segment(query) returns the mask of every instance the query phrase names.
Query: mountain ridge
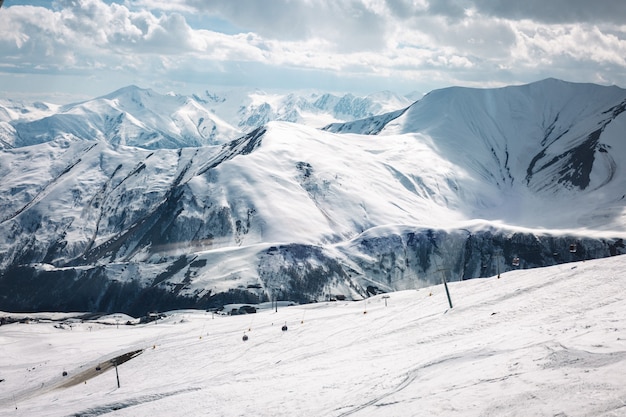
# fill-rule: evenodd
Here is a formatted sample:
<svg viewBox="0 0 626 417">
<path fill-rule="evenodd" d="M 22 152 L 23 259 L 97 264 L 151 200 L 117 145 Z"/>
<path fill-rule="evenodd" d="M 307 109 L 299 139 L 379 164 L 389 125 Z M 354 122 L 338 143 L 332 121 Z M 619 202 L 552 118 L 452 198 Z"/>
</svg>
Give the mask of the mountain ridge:
<svg viewBox="0 0 626 417">
<path fill-rule="evenodd" d="M 87 140 L 103 140 L 115 146 L 122 145 L 136 146 L 148 149 L 194 147 L 221 144 L 237 138 L 273 120 L 289 121 L 322 126 L 326 121 L 351 120 L 383 112 L 395 106 L 408 104 L 410 100 L 388 92 L 375 93 L 369 96 L 359 97 L 349 94 L 341 95 L 310 93 L 270 93 L 259 90 L 237 90 L 212 93 L 208 91 L 188 96 L 172 93 L 162 94 L 132 84 L 100 97 L 60 106 L 37 102 L 30 104 L 22 104 L 12 101 L 0 101 L 0 146 L 5 148 L 26 146 L 61 138 L 75 138 Z"/>
<path fill-rule="evenodd" d="M 177 306 L 212 307 L 231 301 L 250 302 L 284 297 L 303 302 L 341 293 L 352 299 L 367 296 L 370 287 L 385 291 L 421 287 L 441 280 L 439 269 L 446 268 L 448 281 L 495 275 L 496 271 L 544 266 L 624 253 L 626 175 L 621 161 L 626 160 L 624 90 L 565 83 L 549 80 L 531 85 L 497 89 L 449 89 L 433 91 L 412 105 L 393 112 L 322 129 L 275 120 L 231 141 L 214 145 L 173 149 L 149 149 L 67 136 L 33 146 L 0 150 L 0 193 L 2 200 L 0 227 L 0 293 L 16 296 L 0 298 L 0 308 L 74 308 L 133 311 Z M 571 179 L 582 175 L 590 181 L 585 187 Z M 53 303 L 45 296 L 52 292 L 64 295 Z"/>
</svg>

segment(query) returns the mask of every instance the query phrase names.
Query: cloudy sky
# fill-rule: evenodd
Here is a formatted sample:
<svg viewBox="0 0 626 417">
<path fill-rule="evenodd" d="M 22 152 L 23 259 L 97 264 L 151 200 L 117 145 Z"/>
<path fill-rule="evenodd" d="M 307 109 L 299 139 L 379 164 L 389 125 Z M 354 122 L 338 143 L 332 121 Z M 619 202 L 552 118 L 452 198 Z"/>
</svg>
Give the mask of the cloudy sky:
<svg viewBox="0 0 626 417">
<path fill-rule="evenodd" d="M 0 94 L 7 98 L 29 97 L 60 102 L 103 95 L 130 84 L 165 92 L 189 93 L 238 86 L 288 90 L 311 89 L 362 94 L 388 89 L 398 93 L 423 92 L 453 85 L 488 87 L 530 82 L 549 77 L 575 81 L 626 86 L 626 1 L 618 0 L 292 0 L 5 0 L 0 10 Z"/>
</svg>

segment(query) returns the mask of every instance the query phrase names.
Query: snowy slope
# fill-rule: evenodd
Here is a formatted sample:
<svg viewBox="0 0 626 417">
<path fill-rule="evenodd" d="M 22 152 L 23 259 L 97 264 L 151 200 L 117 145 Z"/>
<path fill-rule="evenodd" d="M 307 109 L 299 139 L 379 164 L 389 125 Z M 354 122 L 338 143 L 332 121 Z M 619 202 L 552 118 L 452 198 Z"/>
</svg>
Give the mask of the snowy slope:
<svg viewBox="0 0 626 417">
<path fill-rule="evenodd" d="M 552 79 L 532 84 L 498 89 L 470 89 L 457 87 L 434 91 L 403 111 L 364 120 L 327 126 L 328 131 L 411 137 L 426 144 L 429 148 L 463 171 L 457 173 L 471 181 L 481 181 L 487 200 L 469 206 L 481 208 L 472 216 L 499 219 L 508 224 L 522 224 L 535 227 L 562 227 L 569 222 L 573 227 L 602 228 L 622 228 L 625 196 L 624 179 L 626 172 L 623 162 L 626 148 L 623 132 L 626 128 L 626 90 L 616 87 L 604 87 L 591 84 L 575 84 Z M 584 213 L 572 222 L 571 218 L 562 216 L 563 207 L 582 206 Z M 589 196 L 602 193 L 602 204 Z M 541 216 L 537 216 L 536 207 L 541 207 Z"/>
<path fill-rule="evenodd" d="M 120 417 L 213 415 L 226 416 L 382 416 L 582 416 L 609 417 L 624 416 L 626 389 L 626 328 L 623 308 L 626 298 L 622 276 L 624 261 L 623 256 L 538 269 L 514 271 L 495 277 L 448 284 L 454 308 L 450 309 L 442 285 L 375 296 L 359 302 L 327 302 L 297 306 L 260 309 L 255 315 L 223 316 L 200 310 L 173 311 L 153 324 L 125 325 L 136 321 L 122 314 L 82 321 L 54 314 L 12 315 L 40 320 L 0 326 L 0 342 L 4 350 L 0 362 L 0 415 L 37 417 L 114 415 Z M 110 364 L 116 359 L 121 362 L 116 371 Z M 59 321 L 46 321 L 44 317 L 57 317 Z"/>
<path fill-rule="evenodd" d="M 620 133 L 625 123 L 623 113 L 626 108 L 626 90 L 616 87 L 602 87 L 591 84 L 574 84 L 552 79 L 524 86 L 485 90 L 454 88 L 436 91 L 410 108 L 383 129 L 381 134 L 424 133 L 429 135 L 444 154 L 449 155 L 452 162 L 465 162 L 464 155 L 486 154 L 484 160 L 472 161 L 470 167 L 477 175 L 493 177 L 493 181 L 500 187 L 511 184 L 527 186 L 532 191 L 554 191 L 558 189 L 594 189 L 608 183 L 615 174 L 615 163 L 613 155 L 621 155 L 625 145 Z"/>
<path fill-rule="evenodd" d="M 299 301 L 318 300 L 337 293 L 356 299 L 375 292 L 423 287 L 439 280 L 443 268 L 451 281 L 487 276 L 515 268 L 530 268 L 625 253 L 626 220 L 623 128 L 626 118 L 620 111 L 626 97 L 625 90 L 549 80 L 531 85 L 492 90 L 452 89 L 434 91 L 406 110 L 353 123 L 338 132 L 355 131 L 351 127 L 377 124 L 378 134 L 338 133 L 286 122 L 272 122 L 223 145 L 151 150 L 72 137 L 0 152 L 0 308 L 16 310 L 25 308 L 141 312 L 151 309 L 218 306 L 235 300 L 248 302 L 285 297 Z M 64 295 L 50 299 L 50 292 Z"/>
<path fill-rule="evenodd" d="M 244 137 L 238 150 L 235 141 L 222 147 L 209 147 L 153 152 L 136 148 L 114 148 L 102 143 L 75 141 L 58 141 L 6 151 L 3 159 L 12 161 L 10 166 L 4 166 L 2 192 L 12 197 L 3 200 L 1 226 L 10 228 L 19 237 L 18 224 L 26 226 L 33 221 L 32 216 L 47 223 L 40 231 L 39 242 L 46 241 L 45 230 L 56 232 L 63 228 L 65 252 L 77 256 L 82 252 L 70 249 L 75 245 L 89 246 L 103 242 L 130 228 L 147 215 L 170 203 L 175 204 L 189 229 L 195 222 L 200 229 L 191 231 L 204 239 L 213 234 L 212 248 L 227 246 L 265 242 L 331 243 L 353 237 L 369 228 L 385 224 L 412 224 L 440 227 L 465 218 L 449 185 L 456 181 L 452 167 L 441 158 L 437 172 L 427 169 L 422 163 L 415 167 L 416 155 L 430 161 L 436 156 L 418 142 L 408 142 L 400 137 L 383 142 L 374 137 L 333 135 L 299 125 L 272 122 L 261 135 Z M 232 210 L 233 222 L 251 223 L 240 234 L 220 236 L 213 230 L 200 227 L 213 211 Z M 421 194 L 408 189 L 400 177 L 403 173 L 425 177 L 425 188 L 439 188 L 439 195 Z M 189 236 L 182 235 L 178 240 L 189 242 Z M 176 201 L 165 201 L 176 192 Z M 63 215 L 50 217 L 48 213 L 58 213 Z"/>
</svg>

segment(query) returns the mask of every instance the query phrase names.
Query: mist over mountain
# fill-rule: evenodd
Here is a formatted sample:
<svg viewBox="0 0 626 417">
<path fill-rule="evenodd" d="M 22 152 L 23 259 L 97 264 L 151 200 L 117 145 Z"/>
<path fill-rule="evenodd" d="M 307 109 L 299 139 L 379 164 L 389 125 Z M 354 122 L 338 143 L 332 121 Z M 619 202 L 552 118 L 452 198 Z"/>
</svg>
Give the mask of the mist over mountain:
<svg viewBox="0 0 626 417">
<path fill-rule="evenodd" d="M 412 104 L 385 93 L 375 107 L 375 97 L 318 95 L 314 100 L 295 95 L 237 102 L 210 92 L 190 97 L 166 95 L 131 87 L 94 100 L 62 107 L 42 109 L 43 118 L 19 118 L 14 107 L 5 106 L 0 128 L 3 149 L 0 153 L 0 310 L 124 311 L 136 315 L 151 309 L 218 307 L 227 302 L 255 302 L 278 298 L 303 302 L 330 298 L 339 293 L 353 300 L 384 291 L 417 288 L 437 282 L 489 276 L 515 268 L 529 268 L 626 253 L 622 238 L 626 235 L 626 115 L 626 89 L 548 80 L 527 85 L 494 89 L 451 88 L 433 91 Z M 337 122 L 360 114 L 360 120 Z"/>
</svg>

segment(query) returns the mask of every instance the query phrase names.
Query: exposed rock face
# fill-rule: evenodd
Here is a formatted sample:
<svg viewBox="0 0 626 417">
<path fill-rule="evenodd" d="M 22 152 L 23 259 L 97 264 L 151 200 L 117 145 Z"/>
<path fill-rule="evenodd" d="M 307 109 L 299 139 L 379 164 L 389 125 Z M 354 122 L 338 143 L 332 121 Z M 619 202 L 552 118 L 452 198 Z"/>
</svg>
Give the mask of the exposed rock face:
<svg viewBox="0 0 626 417">
<path fill-rule="evenodd" d="M 626 246 L 622 239 L 595 239 L 570 236 L 554 236 L 488 231 L 471 233 L 466 230 L 450 232 L 429 229 L 407 230 L 404 234 L 373 237 L 364 236 L 354 241 L 350 250 L 338 248 L 332 252 L 318 246 L 296 244 L 273 246 L 256 253 L 258 285 L 240 286 L 216 293 L 200 290 L 190 291 L 194 277 L 201 275 L 209 268 L 202 255 L 190 257 L 184 256 L 166 262 L 168 266 L 147 284 L 143 281 L 150 272 L 146 265 L 132 263 L 103 266 L 52 268 L 39 265 L 13 266 L 5 270 L 0 278 L 0 304 L 2 309 L 10 311 L 32 310 L 47 311 L 123 311 L 133 315 L 142 315 L 149 311 L 183 308 L 218 308 L 227 303 L 254 303 L 279 299 L 299 302 L 324 301 L 340 293 L 350 299 L 359 299 L 371 295 L 370 287 L 385 292 L 440 284 L 444 277 L 448 282 L 495 275 L 518 268 L 532 268 L 576 261 L 626 254 Z M 516 257 L 519 263 L 513 266 Z"/>
</svg>

